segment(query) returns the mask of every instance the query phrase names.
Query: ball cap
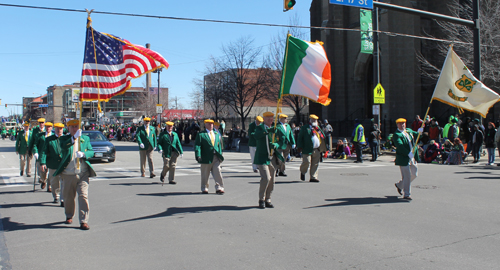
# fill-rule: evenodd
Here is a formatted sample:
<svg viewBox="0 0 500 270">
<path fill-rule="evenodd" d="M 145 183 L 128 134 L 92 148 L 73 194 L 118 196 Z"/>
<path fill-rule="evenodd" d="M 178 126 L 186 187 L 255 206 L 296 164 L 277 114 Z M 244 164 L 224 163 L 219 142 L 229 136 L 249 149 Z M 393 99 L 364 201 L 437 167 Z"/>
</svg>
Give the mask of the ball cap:
<svg viewBox="0 0 500 270">
<path fill-rule="evenodd" d="M 273 117 L 274 115 L 274 113 L 272 112 L 265 112 L 264 114 L 263 112 L 263 117 Z"/>
<path fill-rule="evenodd" d="M 256 120 L 260 122 L 263 122 L 263 118 L 260 116 L 256 116 Z"/>
<path fill-rule="evenodd" d="M 213 125 L 214 121 L 215 120 L 210 119 L 206 119 L 205 121 L 204 119 L 204 123 L 212 123 Z"/>
<path fill-rule="evenodd" d="M 396 120 L 396 123 L 406 123 L 407 122 L 406 119 L 402 118 L 400 118 Z"/>
<path fill-rule="evenodd" d="M 289 117 L 285 114 L 281 114 L 280 113 L 279 118 L 287 118 Z"/>
<path fill-rule="evenodd" d="M 151 118 L 147 117 L 146 117 L 142 120 L 145 121 L 151 121 Z"/>
<path fill-rule="evenodd" d="M 175 125 L 174 124 L 173 122 L 169 121 L 168 122 L 167 120 L 166 125 L 171 126 Z"/>
<path fill-rule="evenodd" d="M 56 123 L 55 122 L 54 127 L 60 128 L 64 128 L 64 124 L 60 123 Z"/>
<path fill-rule="evenodd" d="M 73 119 L 75 120 L 71 120 L 67 122 L 67 126 L 72 126 L 79 125 L 80 121 L 79 123 L 79 120 Z"/>
<path fill-rule="evenodd" d="M 319 118 L 319 117 L 313 114 L 312 114 L 308 117 L 311 119 L 318 120 Z"/>
<path fill-rule="evenodd" d="M 46 121 L 45 126 L 50 127 L 54 126 L 53 125 L 53 123 L 49 122 L 47 122 Z"/>
<path fill-rule="evenodd" d="M 22 125 L 26 126 L 30 126 L 30 123 L 27 121 Z"/>
<path fill-rule="evenodd" d="M 40 123 L 45 123 L 45 118 L 39 118 L 38 121 Z"/>
<path fill-rule="evenodd" d="M 218 127 L 220 126 L 220 123 L 218 122 L 214 122 L 214 125 Z"/>
</svg>

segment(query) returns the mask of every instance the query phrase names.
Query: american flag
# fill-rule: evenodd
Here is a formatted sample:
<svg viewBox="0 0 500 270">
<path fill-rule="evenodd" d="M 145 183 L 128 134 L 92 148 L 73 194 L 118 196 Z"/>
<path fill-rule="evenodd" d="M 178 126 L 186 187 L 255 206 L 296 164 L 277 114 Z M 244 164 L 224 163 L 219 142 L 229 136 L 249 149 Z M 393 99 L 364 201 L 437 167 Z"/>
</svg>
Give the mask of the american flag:
<svg viewBox="0 0 500 270">
<path fill-rule="evenodd" d="M 169 66 L 168 62 L 158 53 L 139 45 L 134 45 L 126 40 L 107 34 L 98 32 L 90 26 L 87 28 L 85 50 L 80 96 L 80 100 L 85 101 L 96 100 L 107 101 L 113 96 L 122 94 L 131 87 L 131 79 L 137 78 L 144 74 L 155 70 L 159 68 L 163 68 L 167 69 Z M 94 46 L 93 39 L 95 42 L 95 51 Z"/>
</svg>

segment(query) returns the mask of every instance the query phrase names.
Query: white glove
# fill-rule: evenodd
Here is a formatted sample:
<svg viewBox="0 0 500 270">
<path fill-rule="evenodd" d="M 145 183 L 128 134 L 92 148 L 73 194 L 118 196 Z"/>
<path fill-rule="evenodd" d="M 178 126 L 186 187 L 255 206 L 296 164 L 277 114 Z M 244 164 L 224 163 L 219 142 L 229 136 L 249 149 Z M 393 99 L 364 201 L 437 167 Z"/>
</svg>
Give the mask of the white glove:
<svg viewBox="0 0 500 270">
<path fill-rule="evenodd" d="M 81 136 L 82 134 L 82 130 L 81 129 L 77 130 L 78 131 L 74 134 L 73 138 L 75 139 Z"/>
<path fill-rule="evenodd" d="M 85 157 L 85 153 L 80 151 L 77 151 L 76 153 L 76 157 L 79 158 L 84 158 Z"/>
<path fill-rule="evenodd" d="M 423 128 L 419 128 L 418 131 L 418 133 L 423 133 Z"/>
<path fill-rule="evenodd" d="M 143 143 L 141 143 L 140 146 L 140 148 L 144 148 L 145 147 Z"/>
<path fill-rule="evenodd" d="M 411 161 L 414 157 L 414 156 L 413 152 L 410 152 L 408 155 Z"/>
<path fill-rule="evenodd" d="M 39 154 L 37 153 L 35 153 L 34 156 L 37 161 L 39 157 Z"/>
<path fill-rule="evenodd" d="M 152 150 L 155 151 L 157 148 L 156 147 Z"/>
<path fill-rule="evenodd" d="M 292 149 L 295 149 L 296 147 L 295 143 L 293 146 L 292 144 Z"/>
<path fill-rule="evenodd" d="M 163 150 L 159 150 L 159 153 L 162 154 L 163 152 Z"/>
<path fill-rule="evenodd" d="M 180 154 L 180 157 L 183 158 L 183 154 Z"/>
</svg>

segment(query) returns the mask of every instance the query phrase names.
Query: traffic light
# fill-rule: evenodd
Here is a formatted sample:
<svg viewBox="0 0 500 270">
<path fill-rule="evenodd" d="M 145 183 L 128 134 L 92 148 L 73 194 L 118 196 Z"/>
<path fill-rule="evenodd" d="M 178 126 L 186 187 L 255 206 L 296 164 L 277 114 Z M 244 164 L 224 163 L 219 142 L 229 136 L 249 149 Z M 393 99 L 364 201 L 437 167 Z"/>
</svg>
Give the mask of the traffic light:
<svg viewBox="0 0 500 270">
<path fill-rule="evenodd" d="M 293 7 L 296 3 L 296 1 L 294 0 L 284 0 L 284 9 L 283 11 L 285 12 L 291 9 L 293 9 Z"/>
<path fill-rule="evenodd" d="M 5 104 L 5 108 L 7 108 L 7 104 Z"/>
</svg>

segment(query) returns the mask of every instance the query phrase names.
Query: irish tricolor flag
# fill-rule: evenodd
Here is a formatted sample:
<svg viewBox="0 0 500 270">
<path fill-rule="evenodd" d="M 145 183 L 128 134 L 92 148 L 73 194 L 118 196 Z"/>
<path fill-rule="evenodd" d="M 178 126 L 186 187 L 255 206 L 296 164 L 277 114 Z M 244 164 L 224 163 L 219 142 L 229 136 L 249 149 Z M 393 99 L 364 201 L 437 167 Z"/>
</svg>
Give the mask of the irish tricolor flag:
<svg viewBox="0 0 500 270">
<path fill-rule="evenodd" d="M 326 106 L 332 101 L 328 98 L 330 89 L 331 77 L 331 68 L 324 49 L 321 42 L 308 42 L 288 35 L 283 68 L 282 83 L 281 87 L 280 98 L 284 95 L 295 95 L 302 96 Z"/>
</svg>

